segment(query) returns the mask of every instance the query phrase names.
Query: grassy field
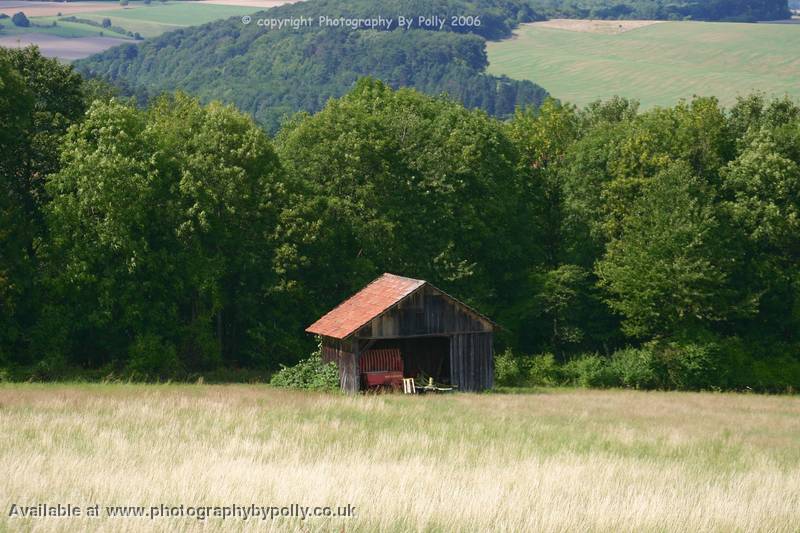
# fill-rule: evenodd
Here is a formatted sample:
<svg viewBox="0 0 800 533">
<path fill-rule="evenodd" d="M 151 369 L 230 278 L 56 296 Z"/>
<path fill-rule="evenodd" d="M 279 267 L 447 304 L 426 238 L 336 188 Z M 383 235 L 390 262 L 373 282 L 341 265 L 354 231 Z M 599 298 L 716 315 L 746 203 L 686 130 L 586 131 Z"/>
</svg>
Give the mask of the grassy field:
<svg viewBox="0 0 800 533">
<path fill-rule="evenodd" d="M 259 8 L 228 5 L 220 5 L 179 2 L 159 5 L 158 1 L 148 6 L 143 6 L 132 9 L 101 11 L 81 15 L 81 17 L 101 22 L 103 18 L 109 18 L 113 24 L 124 28 L 129 31 L 138 32 L 145 38 L 155 37 L 165 32 L 182 27 L 203 24 L 215 20 L 255 13 Z"/>
<path fill-rule="evenodd" d="M 615 34 L 592 31 L 572 31 L 554 28 L 547 23 L 522 25 L 513 39 L 488 43 L 490 72 L 520 79 L 530 79 L 541 85 L 557 98 L 581 105 L 597 99 L 618 95 L 639 99 L 645 108 L 658 105 L 667 106 L 694 95 L 715 95 L 726 105 L 735 101 L 736 96 L 758 90 L 773 95 L 800 95 L 800 25 L 672 22 L 652 25 Z"/>
<path fill-rule="evenodd" d="M 133 20 L 180 26 L 198 25 L 217 20 L 239 15 L 251 14 L 259 10 L 258 8 L 228 5 L 219 5 L 190 2 L 181 2 L 165 3 L 161 5 L 157 2 L 148 6 L 143 6 L 133 9 L 102 11 L 94 14 L 103 16 L 116 17 L 122 20 Z"/>
<path fill-rule="evenodd" d="M 25 385 L 0 386 L 0 530 L 202 530 L 475 531 L 797 531 L 800 515 L 800 398 L 749 395 L 546 390 L 531 394 L 457 395 L 435 397 L 371 396 L 352 397 L 280 391 L 263 386 L 145 385 Z M 250 519 L 174 517 L 108 518 L 106 506 L 217 506 L 232 505 L 285 506 L 293 503 L 311 506 L 356 506 L 356 517 Z M 41 504 L 99 505 L 100 517 L 40 518 L 9 516 L 12 506 Z"/>
<path fill-rule="evenodd" d="M 125 39 L 129 39 L 128 37 L 117 33 L 107 29 L 99 28 L 84 24 L 71 22 L 59 21 L 58 17 L 38 17 L 35 19 L 36 25 L 29 27 L 16 27 L 12 25 L 6 25 L 0 33 L 0 37 L 5 37 L 23 35 L 46 35 L 65 38 L 66 39 L 79 39 L 83 38 L 104 36 Z M 49 25 L 54 20 L 58 21 L 54 27 Z"/>
</svg>

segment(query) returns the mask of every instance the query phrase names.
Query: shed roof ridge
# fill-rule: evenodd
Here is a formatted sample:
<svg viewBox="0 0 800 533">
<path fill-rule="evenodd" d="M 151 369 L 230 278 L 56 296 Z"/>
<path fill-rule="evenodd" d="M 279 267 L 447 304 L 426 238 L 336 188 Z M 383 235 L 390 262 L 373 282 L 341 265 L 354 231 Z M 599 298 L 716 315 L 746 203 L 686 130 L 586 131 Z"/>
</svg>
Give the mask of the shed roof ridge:
<svg viewBox="0 0 800 533">
<path fill-rule="evenodd" d="M 354 297 L 364 291 L 371 286 L 377 283 L 387 276 L 418 282 L 420 286 L 428 282 L 422 280 L 401 276 L 387 272 L 385 272 L 380 276 L 374 279 L 360 289 L 353 293 L 338 304 L 325 314 L 327 315 L 335 311 L 344 305 Z M 383 312 L 394 304 L 391 304 L 382 311 Z"/>
<path fill-rule="evenodd" d="M 419 284 L 427 283 L 427 281 L 415 278 L 407 277 L 408 276 L 403 276 L 388 272 L 384 272 L 383 274 L 371 282 L 367 286 L 378 281 L 382 278 L 388 276 L 416 282 L 421 283 Z"/>
</svg>

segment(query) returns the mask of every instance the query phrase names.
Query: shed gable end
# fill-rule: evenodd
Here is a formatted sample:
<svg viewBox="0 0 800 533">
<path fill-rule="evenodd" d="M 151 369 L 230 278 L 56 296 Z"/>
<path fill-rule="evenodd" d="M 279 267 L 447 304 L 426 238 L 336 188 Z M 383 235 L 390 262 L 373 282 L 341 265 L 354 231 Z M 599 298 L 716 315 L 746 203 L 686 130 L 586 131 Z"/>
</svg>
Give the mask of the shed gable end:
<svg viewBox="0 0 800 533">
<path fill-rule="evenodd" d="M 492 323 L 466 306 L 429 284 L 426 284 L 372 320 L 357 332 L 357 337 L 378 339 L 430 335 L 448 335 L 459 333 L 491 332 L 493 328 Z"/>
</svg>

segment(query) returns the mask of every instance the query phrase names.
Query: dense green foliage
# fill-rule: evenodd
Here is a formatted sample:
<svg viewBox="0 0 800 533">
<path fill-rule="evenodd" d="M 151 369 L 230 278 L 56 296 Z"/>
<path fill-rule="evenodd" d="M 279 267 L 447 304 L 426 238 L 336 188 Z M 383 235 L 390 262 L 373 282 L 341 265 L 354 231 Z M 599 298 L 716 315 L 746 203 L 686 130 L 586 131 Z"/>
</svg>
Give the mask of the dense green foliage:
<svg viewBox="0 0 800 533">
<path fill-rule="evenodd" d="M 144 109 L 114 97 L 107 85 L 84 81 L 70 69 L 27 49 L 0 54 L 0 138 L 2 142 L 0 214 L 0 365 L 11 377 L 53 378 L 75 368 L 149 378 L 190 377 L 225 369 L 277 369 L 309 351 L 311 341 L 302 328 L 384 270 L 428 280 L 502 323 L 497 346 L 513 350 L 498 359 L 499 382 L 690 389 L 720 388 L 782 391 L 800 385 L 800 109 L 793 101 L 749 96 L 726 111 L 711 97 L 641 113 L 635 103 L 620 98 L 578 109 L 548 99 L 539 110 L 520 110 L 506 123 L 448 100 L 366 79 L 315 115 L 297 114 L 272 140 L 248 116 L 220 103 L 203 104 L 183 94 L 161 97 Z M 528 359 L 523 353 L 551 353 L 549 357 Z M 310 362 L 282 375 L 302 374 Z"/>
<path fill-rule="evenodd" d="M 38 319 L 40 303 L 45 294 L 40 273 L 41 266 L 35 246 L 47 236 L 44 212 L 50 198 L 45 187 L 45 176 L 57 171 L 61 138 L 71 124 L 77 122 L 84 113 L 88 94 L 96 89 L 97 84 L 85 84 L 71 68 L 60 65 L 57 61 L 45 59 L 33 48 L 17 50 L 0 49 L 0 137 L 0 292 L 0 361 L 10 354 L 27 354 L 30 333 Z"/>
<path fill-rule="evenodd" d="M 52 291 L 72 303 L 47 324 L 51 332 L 65 327 L 71 330 L 65 337 L 80 341 L 80 357 L 89 364 L 106 364 L 110 354 L 124 354 L 132 342 L 139 354 L 160 350 L 171 353 L 178 349 L 183 367 L 208 370 L 222 364 L 233 367 L 265 364 L 263 338 L 268 332 L 262 320 L 271 301 L 266 294 L 271 282 L 272 240 L 282 187 L 280 166 L 265 134 L 249 118 L 216 103 L 202 109 L 195 100 L 180 95 L 159 100 L 144 112 L 118 102 L 92 106 L 82 123 L 71 130 L 63 143 L 62 169 L 48 179 L 48 190 L 54 198 L 47 208 L 52 230 L 49 252 L 54 270 L 51 274 Z M 129 351 L 132 364 L 137 359 Z"/>
<path fill-rule="evenodd" d="M 699 20 L 744 21 L 773 20 L 790 18 L 786 0 L 678 0 L 674 1 L 650 0 L 531 0 L 530 4 L 536 11 L 550 18 L 611 19 L 676 20 L 690 19 Z"/>
<path fill-rule="evenodd" d="M 455 0 L 387 2 L 330 0 L 297 3 L 254 14 L 253 19 L 265 18 L 312 17 L 312 25 L 299 28 L 266 29 L 254 23 L 246 26 L 237 18 L 167 33 L 140 46 L 123 45 L 77 63 L 79 70 L 152 94 L 165 90 L 185 90 L 206 100 L 222 99 L 251 114 L 271 131 L 275 131 L 283 118 L 299 111 L 315 112 L 321 109 L 329 98 L 340 96 L 352 89 L 358 78 L 368 75 L 382 80 L 394 87 L 412 87 L 432 95 L 446 92 L 468 107 L 481 108 L 493 115 L 508 116 L 520 105 L 538 105 L 547 93 L 529 81 L 517 81 L 485 74 L 487 62 L 484 38 L 507 37 L 518 21 L 534 20 L 535 14 L 520 2 L 511 1 L 495 2 Z M 395 18 L 399 15 L 428 14 L 467 14 L 480 17 L 481 25 L 452 27 L 448 23 L 442 32 L 421 29 L 382 31 L 366 29 L 355 30 L 319 26 L 318 16 L 375 17 Z"/>
<path fill-rule="evenodd" d="M 796 391 L 800 378 L 800 362 L 796 357 L 788 356 L 762 360 L 755 359 L 740 352 L 731 344 L 723 345 L 713 342 L 676 342 L 662 343 L 652 342 L 638 348 L 628 347 L 617 351 L 607 357 L 596 354 L 583 354 L 564 363 L 558 363 L 551 354 L 523 357 L 515 356 L 510 350 L 496 356 L 496 385 L 503 387 L 528 387 L 562 385 L 597 388 L 622 387 L 636 389 L 715 390 L 729 389 L 740 390 Z"/>
<path fill-rule="evenodd" d="M 313 390 L 324 390 L 328 391 L 339 390 L 339 372 L 335 363 L 323 363 L 320 344 L 317 350 L 305 359 L 292 366 L 284 366 L 271 377 L 270 384 L 277 387 Z"/>
<path fill-rule="evenodd" d="M 298 290 L 319 313 L 335 304 L 339 295 L 355 292 L 364 281 L 383 271 L 406 272 L 423 279 L 447 281 L 447 287 L 485 302 L 505 299 L 514 287 L 499 280 L 512 277 L 507 264 L 524 261 L 524 251 L 534 246 L 532 235 L 524 230 L 529 215 L 523 202 L 522 184 L 514 170 L 515 148 L 496 123 L 482 113 L 469 111 L 451 101 L 430 98 L 409 90 L 393 91 L 384 84 L 364 80 L 349 96 L 331 103 L 316 116 L 299 118 L 282 130 L 276 141 L 278 152 L 293 185 L 292 196 L 280 228 L 285 239 L 278 258 L 278 268 L 293 282 L 287 289 Z"/>
</svg>

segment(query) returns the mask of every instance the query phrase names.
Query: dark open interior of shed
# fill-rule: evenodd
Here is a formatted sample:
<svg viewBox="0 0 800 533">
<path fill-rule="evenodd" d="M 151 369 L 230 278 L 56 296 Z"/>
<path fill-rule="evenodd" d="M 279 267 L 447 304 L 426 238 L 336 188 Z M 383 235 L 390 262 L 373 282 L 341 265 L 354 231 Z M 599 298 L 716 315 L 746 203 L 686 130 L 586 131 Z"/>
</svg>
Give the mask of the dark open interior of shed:
<svg viewBox="0 0 800 533">
<path fill-rule="evenodd" d="M 379 340 L 370 346 L 371 349 L 391 349 L 396 348 L 400 350 L 403 361 L 404 377 L 411 378 L 432 377 L 437 384 L 451 384 L 450 357 L 450 342 L 447 336 L 427 336 L 398 339 L 387 339 Z"/>
</svg>

